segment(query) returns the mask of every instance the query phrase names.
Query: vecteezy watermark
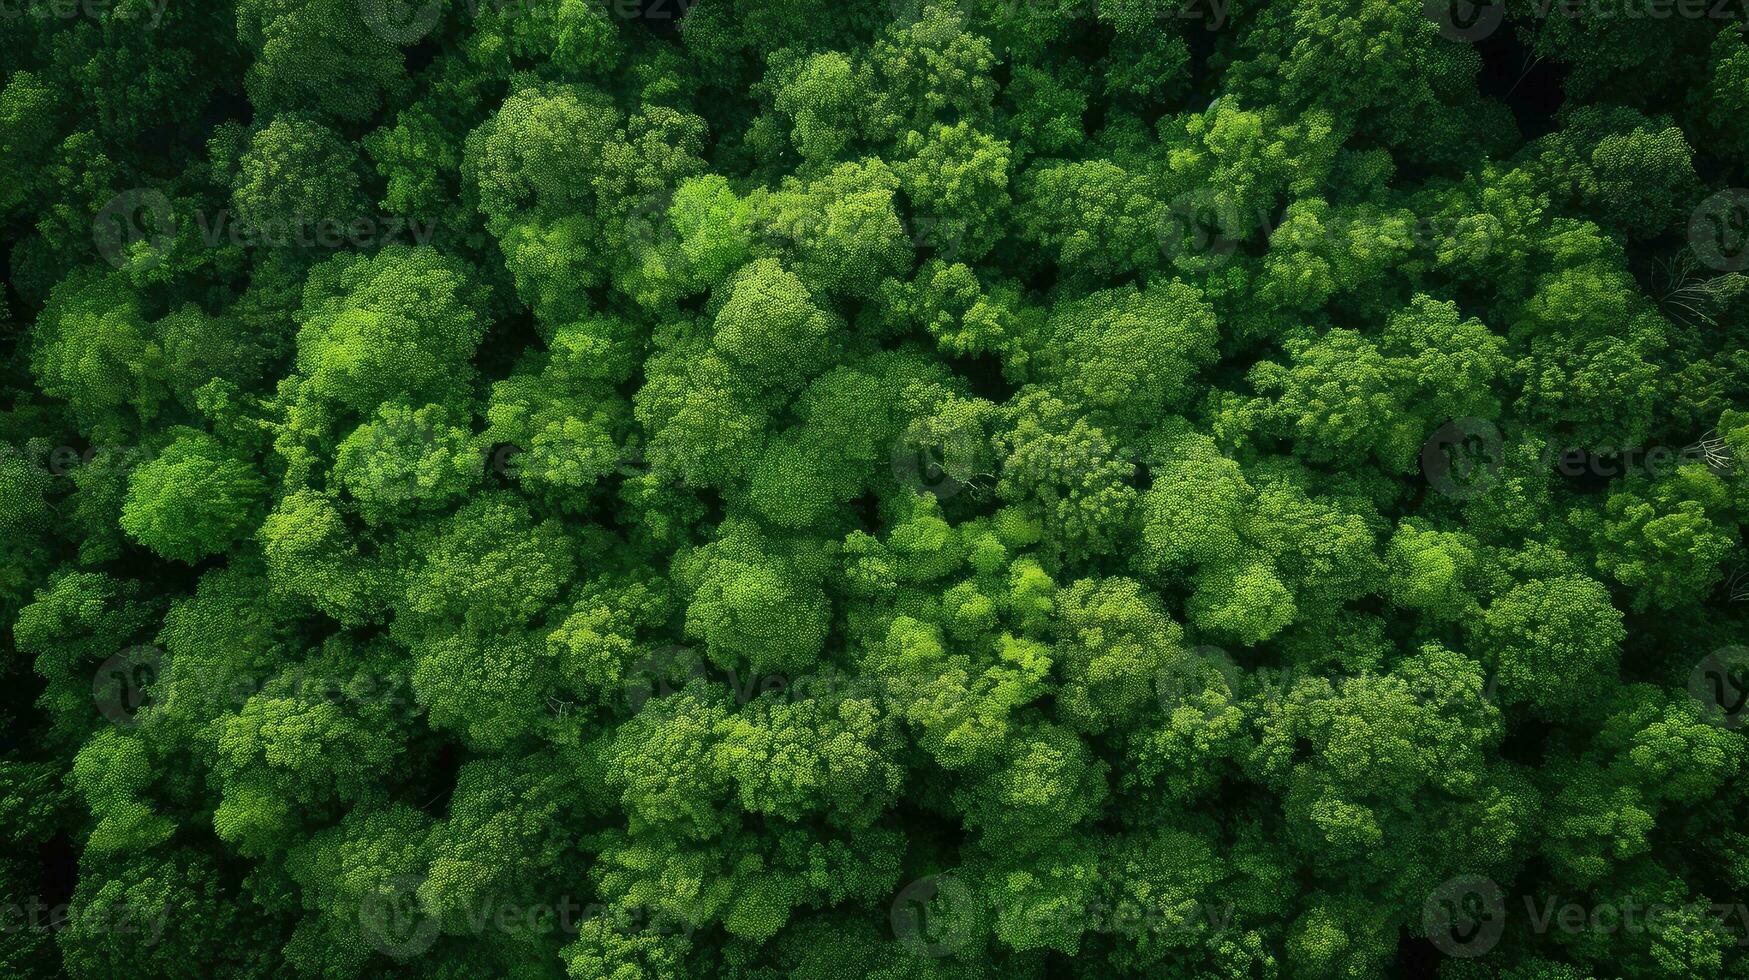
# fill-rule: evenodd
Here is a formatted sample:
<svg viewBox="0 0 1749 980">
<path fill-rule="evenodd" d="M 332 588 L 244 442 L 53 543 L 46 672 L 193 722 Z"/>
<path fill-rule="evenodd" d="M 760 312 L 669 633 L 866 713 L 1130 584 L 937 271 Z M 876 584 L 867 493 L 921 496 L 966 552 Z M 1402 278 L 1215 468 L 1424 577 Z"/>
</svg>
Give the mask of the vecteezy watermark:
<svg viewBox="0 0 1749 980">
<path fill-rule="evenodd" d="M 914 955 L 935 959 L 971 951 L 982 915 L 987 910 L 994 918 L 1027 923 L 1036 931 L 1107 934 L 1134 938 L 1146 935 L 1187 934 L 1209 935 L 1222 933 L 1232 925 L 1233 905 L 1216 906 L 1194 900 L 1170 909 L 1144 906 L 1131 900 L 1106 901 L 1098 899 L 1077 903 L 1017 907 L 998 902 L 986 904 L 969 883 L 950 872 L 927 875 L 908 884 L 895 896 L 888 915 L 896 940 Z"/>
<path fill-rule="evenodd" d="M 695 648 L 677 644 L 662 644 L 628 667 L 623 676 L 626 703 L 632 712 L 638 712 L 652 698 L 667 698 L 697 680 L 729 689 L 737 705 L 744 705 L 764 694 L 783 694 L 793 698 L 808 690 L 810 679 L 806 677 L 795 678 L 781 674 L 763 674 L 751 670 L 744 675 L 734 668 L 717 669 Z"/>
<path fill-rule="evenodd" d="M 1199 257 L 1216 261 L 1224 260 L 1236 251 L 1240 242 L 1261 227 L 1267 227 L 1271 222 L 1269 215 L 1246 215 L 1222 196 L 1209 189 L 1197 189 L 1177 194 L 1162 211 L 1157 233 L 1161 252 L 1172 259 Z"/>
<path fill-rule="evenodd" d="M 423 879 L 416 875 L 398 875 L 385 880 L 364 896 L 360 903 L 358 919 L 363 937 L 378 952 L 397 960 L 409 959 L 426 951 L 435 943 L 440 931 L 440 923 L 436 918 L 425 914 L 420 906 L 417 893 Z"/>
<path fill-rule="evenodd" d="M 1703 465 L 1718 475 L 1727 472 L 1735 465 L 1726 443 L 1711 432 L 1681 449 L 1670 445 L 1598 446 L 1588 450 L 1563 446 L 1552 438 L 1543 438 L 1537 465 L 1565 478 L 1591 478 L 1643 477 L 1656 479 L 1676 474 L 1684 465 Z M 1498 426 L 1486 419 L 1458 418 L 1444 424 L 1422 445 L 1421 470 L 1433 489 L 1452 499 L 1467 500 L 1486 492 L 1499 479 L 1504 461 L 1504 439 Z"/>
<path fill-rule="evenodd" d="M 330 674 L 300 665 L 265 674 L 221 670 L 179 675 L 160 648 L 145 643 L 127 648 L 104 660 L 93 676 L 94 701 L 101 715 L 113 723 L 126 728 L 138 727 L 140 712 L 170 696 L 188 696 L 240 710 L 253 696 L 271 691 L 274 697 L 334 704 L 371 703 L 410 708 L 417 704 L 409 675 Z"/>
<path fill-rule="evenodd" d="M 1720 272 L 1739 272 L 1749 268 L 1749 189 L 1729 188 L 1707 197 L 1692 213 L 1688 226 L 1688 239 L 1695 256 L 1706 266 Z"/>
<path fill-rule="evenodd" d="M 81 468 L 93 465 L 100 459 L 124 472 L 130 470 L 145 460 L 147 454 L 141 446 L 89 446 L 84 448 L 62 445 L 49 448 L 47 442 L 33 440 L 22 449 L 8 443 L 0 443 L 0 460 L 21 459 L 30 467 L 57 477 L 68 477 Z"/>
<path fill-rule="evenodd" d="M 899 485 L 920 493 L 929 493 L 944 502 L 969 487 L 975 487 L 981 479 L 989 475 L 977 472 L 978 459 L 986 444 L 982 433 L 969 425 L 931 425 L 925 420 L 918 420 L 907 426 L 893 444 L 890 455 L 893 476 Z"/>
<path fill-rule="evenodd" d="M 1467 43 L 1478 42 L 1492 35 L 1505 22 L 1505 0 L 1424 0 L 1423 7 L 1425 13 L 1437 26 L 1440 37 L 1452 41 Z"/>
<path fill-rule="evenodd" d="M 671 224 L 669 214 L 673 204 L 674 193 L 672 188 L 664 187 L 656 192 L 639 198 L 627 213 L 622 226 L 626 251 L 634 257 L 676 239 L 678 235 Z"/>
<path fill-rule="evenodd" d="M 38 896 L 32 896 L 22 902 L 0 903 L 0 933 L 73 931 L 81 934 L 142 935 L 147 946 L 155 945 L 161 938 L 169 916 L 168 907 L 138 907 L 126 902 L 74 905 L 66 902 L 50 903 Z"/>
<path fill-rule="evenodd" d="M 900 218 L 913 251 L 928 249 L 933 257 L 951 265 L 965 258 L 964 237 L 965 225 L 934 214 L 920 213 Z"/>
<path fill-rule="evenodd" d="M 1749 719 L 1746 703 L 1749 699 L 1749 646 L 1733 645 L 1715 650 L 1700 661 L 1691 672 L 1687 686 L 1690 695 L 1703 706 L 1703 716 L 1710 722 L 1731 729 L 1742 728 Z"/>
<path fill-rule="evenodd" d="M 1233 699 L 1240 699 L 1246 672 L 1221 648 L 1211 645 L 1199 645 L 1186 649 L 1187 656 L 1178 659 L 1157 671 L 1155 681 L 1156 695 L 1162 707 L 1170 713 L 1182 707 L 1200 708 L 1201 694 L 1211 689 L 1218 679 L 1223 682 Z"/>
<path fill-rule="evenodd" d="M 1505 0 L 1424 0 L 1423 7 L 1425 13 L 1438 27 L 1439 36 L 1447 40 L 1464 43 L 1476 43 L 1489 37 L 1505 22 Z"/>
<path fill-rule="evenodd" d="M 1560 18 L 1576 22 L 1625 21 L 1709 20 L 1726 21 L 1743 19 L 1746 0 L 1536 0 L 1526 15 L 1529 20 L 1539 21 Z M 1506 22 L 1505 0 L 1425 0 L 1423 8 L 1427 16 L 1435 23 L 1442 38 L 1461 43 L 1477 43 L 1493 35 Z"/>
<path fill-rule="evenodd" d="M 978 899 L 970 886 L 951 874 L 932 875 L 913 881 L 900 891 L 892 904 L 889 916 L 894 935 L 900 944 L 915 955 L 930 958 L 949 956 L 968 948 L 974 937 Z"/>
<path fill-rule="evenodd" d="M 176 237 L 176 217 L 174 208 L 167 194 L 155 189 L 132 189 L 117 194 L 94 216 L 93 239 L 98 254 L 113 267 L 149 270 L 162 263 Z"/>
<path fill-rule="evenodd" d="M 1184 2 L 1161 12 L 1162 18 L 1196 21 L 1207 31 L 1220 31 L 1228 24 L 1231 0 L 1184 0 Z"/>
<path fill-rule="evenodd" d="M 1092 21 L 1098 18 L 1102 12 L 1099 0 L 987 0 L 978 5 L 976 12 L 982 17 L 1001 16 L 1005 19 L 1030 12 L 1068 20 Z M 1156 22 L 1170 20 L 1198 22 L 1206 31 L 1222 30 L 1227 23 L 1232 0 L 1181 0 L 1181 2 L 1148 5 L 1151 13 L 1146 19 Z M 971 4 L 964 0 L 888 0 L 890 19 L 902 25 L 918 22 L 929 7 L 945 7 L 951 4 L 961 11 L 970 12 Z"/>
<path fill-rule="evenodd" d="M 215 249 L 225 243 L 244 248 L 313 248 L 340 249 L 348 246 L 364 249 L 393 244 L 428 245 L 436 230 L 436 222 L 391 215 L 364 215 L 349 217 L 315 217 L 300 215 L 258 222 L 235 219 L 227 208 L 212 214 L 196 213 L 195 218 L 204 246 Z"/>
<path fill-rule="evenodd" d="M 1456 958 L 1476 958 L 1496 948 L 1515 909 L 1522 903 L 1523 927 L 1540 936 L 1555 931 L 1570 935 L 1630 933 L 1660 934 L 1668 930 L 1693 928 L 1694 922 L 1712 920 L 1717 930 L 1734 937 L 1737 946 L 1749 946 L 1749 907 L 1740 902 L 1643 902 L 1631 896 L 1587 902 L 1566 900 L 1559 896 L 1522 896 L 1511 903 L 1498 883 L 1487 877 L 1473 874 L 1455 877 L 1434 888 L 1423 904 L 1423 925 L 1426 937 L 1438 950 Z"/>
<path fill-rule="evenodd" d="M 1430 486 L 1443 495 L 1459 501 L 1474 499 L 1487 491 L 1497 479 L 1504 462 L 1504 442 L 1499 428 L 1489 420 L 1466 417 L 1452 420 L 1439 427 L 1423 444 L 1420 455 L 1421 469 Z"/>
<path fill-rule="evenodd" d="M 368 28 L 386 43 L 397 46 L 411 45 L 420 41 L 436 27 L 442 15 L 442 0 L 357 0 L 359 14 Z"/>
<path fill-rule="evenodd" d="M 592 923 L 623 935 L 646 934 L 691 935 L 692 926 L 669 914 L 641 907 L 620 907 L 598 902 L 581 902 L 568 895 L 544 902 L 513 902 L 482 896 L 440 919 L 426 911 L 417 896 L 424 879 L 412 874 L 392 876 L 365 895 L 360 903 L 358 919 L 362 935 L 372 948 L 397 961 L 409 960 L 427 952 L 444 932 L 478 937 L 492 931 L 504 933 L 573 936 Z"/>
<path fill-rule="evenodd" d="M 1498 884 L 1484 876 L 1466 875 L 1448 880 L 1432 891 L 1423 905 L 1423 927 L 1425 935 L 1436 948 L 1452 957 L 1469 958 L 1485 954 L 1496 946 L 1504 931 L 1506 920 L 1504 895 Z"/>
<path fill-rule="evenodd" d="M 1743 0 L 1538 0 L 1532 11 L 1536 18 L 1561 17 L 1576 21 L 1623 20 L 1630 21 L 1696 20 L 1739 21 L 1749 9 Z"/>
<path fill-rule="evenodd" d="M 142 22 L 148 30 L 155 30 L 161 22 L 169 0 L 0 0 L 0 24 L 21 20 L 53 20 L 68 21 L 76 19 L 117 22 L 130 21 Z"/>
<path fill-rule="evenodd" d="M 93 697 L 100 714 L 114 724 L 126 728 L 138 727 L 137 715 L 149 704 L 150 688 L 160 677 L 163 664 L 163 653 L 157 647 L 143 644 L 129 647 L 109 657 L 100 665 L 93 678 Z"/>
<path fill-rule="evenodd" d="M 429 245 L 438 226 L 434 221 L 394 215 L 358 215 L 342 217 L 295 215 L 262 221 L 238 220 L 228 208 L 211 213 L 197 211 L 192 214 L 202 247 L 213 249 L 227 245 L 243 248 L 369 249 L 394 244 Z M 148 270 L 164 262 L 178 238 L 178 215 L 167 194 L 153 189 L 134 189 L 116 195 L 98 212 L 93 225 L 94 242 L 99 255 L 114 267 Z"/>
<path fill-rule="evenodd" d="M 1557 450 L 1554 441 L 1546 444 L 1542 463 L 1559 475 L 1571 478 L 1588 476 L 1603 478 L 1630 476 L 1660 477 L 1674 474 L 1684 463 L 1701 462 L 1716 473 L 1723 473 L 1729 466 L 1728 460 L 1709 455 L 1705 444 L 1697 443 L 1681 449 L 1663 445 L 1635 447 L 1603 447 L 1591 452 L 1572 448 Z"/>
<path fill-rule="evenodd" d="M 666 698 L 684 687 L 695 678 L 708 678 L 708 672 L 703 658 L 695 649 L 677 644 L 664 644 L 656 647 L 647 655 L 630 666 L 624 673 L 625 700 L 631 711 L 637 713 L 651 698 Z"/>
<path fill-rule="evenodd" d="M 358 12 L 368 28 L 386 43 L 397 46 L 409 46 L 421 42 L 437 28 L 443 17 L 444 0 L 356 0 Z M 452 5 L 460 16 L 472 21 L 488 15 L 505 18 L 557 19 L 568 0 L 461 0 Z M 682 18 L 695 0 L 592 0 L 591 5 L 600 9 L 607 17 L 620 20 L 671 21 Z"/>
<path fill-rule="evenodd" d="M 1734 937 L 1737 946 L 1749 946 L 1749 907 L 1739 902 L 1697 902 L 1684 903 L 1642 902 L 1630 896 L 1621 899 L 1586 903 L 1563 900 L 1558 896 L 1537 900 L 1524 895 L 1523 902 L 1530 929 L 1539 935 L 1553 930 L 1568 934 L 1593 933 L 1646 933 L 1656 935 L 1675 928 L 1690 928 L 1693 922 L 1710 918 L 1721 932 Z"/>
</svg>

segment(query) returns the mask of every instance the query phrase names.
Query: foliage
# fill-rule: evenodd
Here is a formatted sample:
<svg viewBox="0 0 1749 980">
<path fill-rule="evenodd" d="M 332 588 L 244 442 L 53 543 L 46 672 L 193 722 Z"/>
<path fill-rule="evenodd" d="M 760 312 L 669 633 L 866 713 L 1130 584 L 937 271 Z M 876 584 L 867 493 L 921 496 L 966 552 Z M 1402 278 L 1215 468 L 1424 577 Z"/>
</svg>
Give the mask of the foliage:
<svg viewBox="0 0 1749 980">
<path fill-rule="evenodd" d="M 1445 6 L 1412 0 L 640 0 L 115 0 L 0 3 L 0 538 L 0 722 L 0 973 L 6 976 L 588 980 L 1065 977 L 1749 978 L 1749 747 L 1742 695 L 1749 678 L 1749 49 L 1740 23 L 1665 3 L 1666 18 L 1520 0 Z"/>
</svg>

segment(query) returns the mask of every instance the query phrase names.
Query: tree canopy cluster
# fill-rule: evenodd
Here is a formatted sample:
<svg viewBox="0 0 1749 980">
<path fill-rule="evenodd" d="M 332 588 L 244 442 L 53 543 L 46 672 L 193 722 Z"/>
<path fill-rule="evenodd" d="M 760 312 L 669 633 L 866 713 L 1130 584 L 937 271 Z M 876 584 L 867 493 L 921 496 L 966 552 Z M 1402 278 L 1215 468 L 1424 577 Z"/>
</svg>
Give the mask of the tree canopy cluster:
<svg viewBox="0 0 1749 980">
<path fill-rule="evenodd" d="M 1749 561 L 1749 44 L 1736 8 L 1651 18 L 1506 0 L 1461 23 L 1422 0 L 425 0 L 15 0 L 0 29 L 0 621 L 0 973 L 85 978 L 1252 978 L 1749 978 Z"/>
</svg>

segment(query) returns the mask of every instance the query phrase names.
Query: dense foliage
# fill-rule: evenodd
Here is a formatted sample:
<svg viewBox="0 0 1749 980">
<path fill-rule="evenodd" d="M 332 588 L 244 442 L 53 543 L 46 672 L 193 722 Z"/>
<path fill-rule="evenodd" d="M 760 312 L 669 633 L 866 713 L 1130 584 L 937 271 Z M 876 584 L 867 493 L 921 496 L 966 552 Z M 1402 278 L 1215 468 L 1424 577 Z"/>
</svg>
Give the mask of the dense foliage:
<svg viewBox="0 0 1749 980">
<path fill-rule="evenodd" d="M 0 973 L 23 977 L 835 978 L 842 977 L 1749 977 L 1749 614 L 1749 49 L 1736 4 L 1459 4 L 1378 0 L 572 0 L 14 0 L 0 12 L 0 204 L 7 287 L 0 316 L 1 745 Z"/>
</svg>

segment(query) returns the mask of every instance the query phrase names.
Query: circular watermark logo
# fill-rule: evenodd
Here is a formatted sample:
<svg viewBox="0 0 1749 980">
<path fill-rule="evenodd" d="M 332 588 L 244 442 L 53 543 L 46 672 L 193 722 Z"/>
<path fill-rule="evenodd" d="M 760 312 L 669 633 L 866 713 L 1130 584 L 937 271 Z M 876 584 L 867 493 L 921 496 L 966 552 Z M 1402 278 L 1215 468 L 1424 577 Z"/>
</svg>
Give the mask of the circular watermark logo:
<svg viewBox="0 0 1749 980">
<path fill-rule="evenodd" d="M 1422 446 L 1420 457 L 1422 471 L 1430 486 L 1441 494 L 1456 500 L 1470 500 L 1486 492 L 1498 477 L 1504 462 L 1503 438 L 1498 427 L 1487 419 L 1459 418 L 1442 425 Z"/>
<path fill-rule="evenodd" d="M 1702 704 L 1707 721 L 1732 729 L 1742 728 L 1749 719 L 1749 650 L 1749 646 L 1733 645 L 1714 651 L 1701 660 L 1691 672 L 1687 685 L 1690 695 Z"/>
<path fill-rule="evenodd" d="M 974 921 L 977 899 L 971 887 L 953 875 L 944 873 L 929 876 L 912 882 L 897 894 L 890 910 L 890 920 L 896 939 L 914 954 L 929 958 L 939 958 L 952 955 L 969 947 L 974 936 Z"/>
<path fill-rule="evenodd" d="M 1472 958 L 1486 954 L 1498 944 L 1504 931 L 1506 914 L 1504 895 L 1499 885 L 1491 879 L 1476 875 L 1462 875 L 1446 881 L 1428 895 L 1423 908 L 1423 924 L 1426 936 L 1434 946 L 1447 955 L 1460 958 Z"/>
<path fill-rule="evenodd" d="M 955 426 L 944 430 L 919 420 L 907 427 L 894 444 L 890 456 L 894 479 L 902 486 L 933 495 L 941 502 L 958 495 L 973 479 L 978 453 L 984 447 L 982 435 L 969 426 Z"/>
<path fill-rule="evenodd" d="M 439 921 L 425 913 L 418 903 L 417 893 L 423 879 L 416 875 L 400 875 L 388 879 L 364 896 L 359 906 L 359 922 L 363 936 L 373 949 L 396 960 L 406 960 L 425 952 L 434 944 L 439 932 Z"/>
<path fill-rule="evenodd" d="M 1720 272 L 1739 272 L 1749 268 L 1749 189 L 1729 188 L 1706 198 L 1692 213 L 1688 227 L 1688 240 L 1695 255 L 1706 266 Z"/>
<path fill-rule="evenodd" d="M 627 214 L 624 223 L 625 248 L 634 256 L 679 238 L 669 219 L 669 213 L 673 205 L 674 191 L 670 188 L 664 188 L 655 193 L 640 198 Z"/>
<path fill-rule="evenodd" d="M 1190 705 L 1196 697 L 1209 688 L 1217 675 L 1224 680 L 1229 690 L 1237 696 L 1244 672 L 1223 649 L 1212 645 L 1199 645 L 1188 648 L 1185 656 L 1160 669 L 1155 678 L 1156 694 L 1161 705 L 1169 712 L 1181 706 Z"/>
<path fill-rule="evenodd" d="M 626 702 L 632 712 L 637 713 L 651 698 L 662 698 L 674 694 L 696 678 L 705 678 L 707 674 L 702 658 L 694 648 L 676 644 L 664 644 L 655 648 L 646 656 L 628 668 L 624 676 L 624 687 Z"/>
<path fill-rule="evenodd" d="M 1424 0 L 1423 8 L 1425 13 L 1437 25 L 1439 35 L 1446 40 L 1464 43 L 1476 43 L 1494 34 L 1504 22 L 1506 10 L 1503 0 L 1484 0 L 1477 2 L 1470 0 Z"/>
<path fill-rule="evenodd" d="M 160 677 L 163 667 L 163 653 L 158 647 L 147 645 L 136 645 L 123 650 L 105 660 L 94 675 L 93 688 L 94 701 L 100 713 L 112 723 L 129 728 L 137 727 L 139 723 L 137 716 L 150 702 L 150 686 Z"/>
<path fill-rule="evenodd" d="M 1182 192 L 1174 197 L 1161 214 L 1158 236 L 1161 252 L 1169 258 L 1203 258 L 1221 260 L 1233 255 L 1247 231 L 1238 209 L 1211 190 L 1205 188 Z"/>
<path fill-rule="evenodd" d="M 372 32 L 389 44 L 399 46 L 414 44 L 426 37 L 437 24 L 441 16 L 441 0 L 358 0 L 359 14 Z"/>
<path fill-rule="evenodd" d="M 115 269 L 129 267 L 143 271 L 161 265 L 176 237 L 175 212 L 169 197 L 157 189 L 132 189 L 116 195 L 96 215 L 93 224 L 93 239 L 98 254 Z"/>
<path fill-rule="evenodd" d="M 940 10 L 963 21 L 974 15 L 969 0 L 892 0 L 888 0 L 888 20 L 893 22 L 897 27 L 906 27 L 921 21 L 932 7 Z"/>
</svg>

